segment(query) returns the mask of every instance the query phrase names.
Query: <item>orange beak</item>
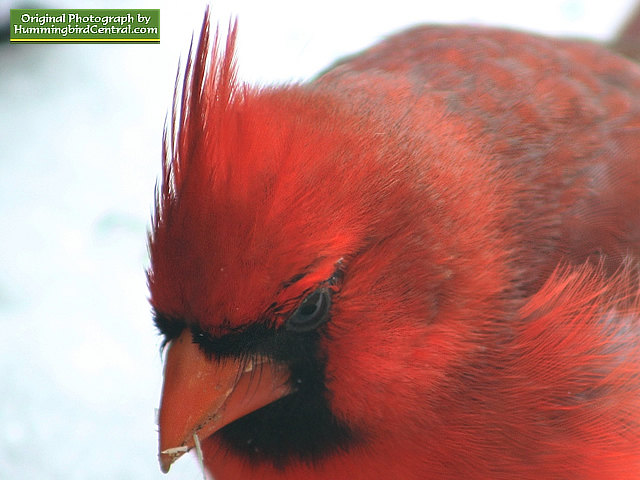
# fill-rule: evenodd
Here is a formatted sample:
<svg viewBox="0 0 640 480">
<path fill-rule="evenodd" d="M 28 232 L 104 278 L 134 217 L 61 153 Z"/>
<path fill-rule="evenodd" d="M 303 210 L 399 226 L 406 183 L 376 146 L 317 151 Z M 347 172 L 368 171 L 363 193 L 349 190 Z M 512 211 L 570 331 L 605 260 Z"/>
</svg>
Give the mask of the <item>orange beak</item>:
<svg viewBox="0 0 640 480">
<path fill-rule="evenodd" d="M 186 330 L 169 344 L 165 367 L 163 388 L 159 412 L 159 458 L 161 469 L 165 474 L 177 458 L 195 446 L 194 434 L 202 441 L 231 422 L 291 393 L 291 389 L 287 384 L 289 373 L 287 368 L 258 358 L 248 363 L 231 359 L 209 360 L 192 341 L 190 332 Z"/>
</svg>

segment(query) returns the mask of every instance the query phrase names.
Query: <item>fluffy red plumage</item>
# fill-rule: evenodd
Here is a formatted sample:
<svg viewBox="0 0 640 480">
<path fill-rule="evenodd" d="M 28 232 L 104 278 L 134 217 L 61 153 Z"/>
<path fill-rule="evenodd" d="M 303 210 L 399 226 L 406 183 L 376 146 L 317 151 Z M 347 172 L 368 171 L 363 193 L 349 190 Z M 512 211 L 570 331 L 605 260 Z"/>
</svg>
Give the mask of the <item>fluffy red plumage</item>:
<svg viewBox="0 0 640 480">
<path fill-rule="evenodd" d="M 163 175 L 150 237 L 149 287 L 158 325 L 170 343 L 159 426 L 163 469 L 200 437 L 207 467 L 217 480 L 255 478 L 272 479 L 638 479 L 640 467 L 640 285 L 636 263 L 640 254 L 640 67 L 593 44 L 551 39 L 517 32 L 475 27 L 420 27 L 402 33 L 337 64 L 307 84 L 269 88 L 251 88 L 236 82 L 233 56 L 236 28 L 232 26 L 223 54 L 218 52 L 218 35 L 210 48 L 208 14 L 194 55 L 190 54 L 165 145 Z"/>
</svg>

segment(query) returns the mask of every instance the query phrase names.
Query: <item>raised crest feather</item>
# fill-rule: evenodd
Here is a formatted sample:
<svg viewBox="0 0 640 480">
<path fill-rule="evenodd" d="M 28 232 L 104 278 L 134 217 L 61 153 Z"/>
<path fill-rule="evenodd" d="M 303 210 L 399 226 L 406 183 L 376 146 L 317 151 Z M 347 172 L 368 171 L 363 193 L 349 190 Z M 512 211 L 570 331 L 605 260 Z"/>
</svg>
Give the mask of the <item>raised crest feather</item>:
<svg viewBox="0 0 640 480">
<path fill-rule="evenodd" d="M 185 69 L 180 87 L 180 64 L 177 71 L 170 122 L 165 127 L 162 152 L 163 160 L 160 192 L 156 196 L 156 214 L 153 222 L 154 228 L 158 228 L 164 213 L 169 212 L 169 202 L 178 202 L 182 192 L 188 182 L 193 181 L 203 175 L 210 164 L 205 160 L 215 147 L 216 136 L 203 135 L 204 125 L 219 126 L 224 120 L 224 113 L 236 92 L 236 72 L 234 55 L 237 30 L 237 20 L 230 21 L 224 52 L 220 53 L 220 28 L 216 28 L 212 45 L 210 41 L 210 15 L 207 7 L 195 52 L 193 50 L 193 37 L 189 50 Z"/>
</svg>

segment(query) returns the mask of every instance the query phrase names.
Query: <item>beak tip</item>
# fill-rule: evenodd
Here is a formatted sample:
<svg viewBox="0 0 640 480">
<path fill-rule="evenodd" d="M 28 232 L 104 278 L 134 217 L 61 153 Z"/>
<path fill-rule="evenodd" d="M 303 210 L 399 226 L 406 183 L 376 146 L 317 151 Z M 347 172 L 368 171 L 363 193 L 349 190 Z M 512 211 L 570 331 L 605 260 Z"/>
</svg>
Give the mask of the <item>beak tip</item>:
<svg viewBox="0 0 640 480">
<path fill-rule="evenodd" d="M 175 448 L 161 451 L 158 456 L 159 460 L 160 466 L 162 473 L 168 473 L 172 464 L 181 456 L 188 450 L 187 447 L 179 447 Z"/>
<path fill-rule="evenodd" d="M 160 468 L 161 472 L 165 474 L 169 472 L 171 465 L 172 464 L 174 459 L 169 455 L 164 454 L 160 454 L 159 457 Z"/>
<path fill-rule="evenodd" d="M 158 460 L 160 463 L 160 469 L 163 473 L 167 473 L 172 464 L 179 458 L 190 450 L 190 447 L 184 444 L 177 447 L 163 448 L 163 443 L 161 440 L 158 455 Z"/>
</svg>

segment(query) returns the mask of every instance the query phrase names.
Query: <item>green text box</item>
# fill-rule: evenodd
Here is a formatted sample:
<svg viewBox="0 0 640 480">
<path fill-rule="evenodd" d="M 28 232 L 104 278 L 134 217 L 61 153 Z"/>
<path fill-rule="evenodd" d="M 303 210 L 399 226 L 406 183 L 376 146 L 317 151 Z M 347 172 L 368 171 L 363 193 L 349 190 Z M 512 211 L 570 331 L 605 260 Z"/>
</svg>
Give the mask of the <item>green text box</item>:
<svg viewBox="0 0 640 480">
<path fill-rule="evenodd" d="M 10 9 L 10 16 L 11 27 L 10 38 L 10 43 L 160 43 L 160 9 Z"/>
</svg>

